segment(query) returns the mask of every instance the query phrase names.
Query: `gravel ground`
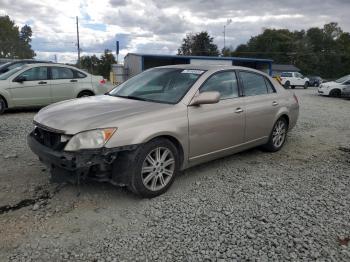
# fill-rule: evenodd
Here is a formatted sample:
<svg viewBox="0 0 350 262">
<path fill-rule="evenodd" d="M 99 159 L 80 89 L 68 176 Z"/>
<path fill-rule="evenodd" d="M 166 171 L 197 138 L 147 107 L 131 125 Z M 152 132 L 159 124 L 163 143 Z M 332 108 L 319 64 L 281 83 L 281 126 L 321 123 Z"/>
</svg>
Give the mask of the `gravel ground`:
<svg viewBox="0 0 350 262">
<path fill-rule="evenodd" d="M 31 122 L 35 112 L 14 111 L 0 117 L 0 261 L 204 261 L 235 261 L 258 260 L 262 261 L 317 260 L 350 261 L 350 100 L 320 97 L 312 90 L 296 90 L 301 105 L 299 123 L 289 134 L 285 147 L 278 153 L 268 153 L 254 149 L 189 169 L 179 176 L 167 194 L 150 200 L 140 199 L 124 189 L 98 183 L 89 183 L 81 186 L 79 197 L 76 186 L 50 184 L 47 170 L 28 149 L 25 141 L 26 135 L 32 128 Z"/>
</svg>

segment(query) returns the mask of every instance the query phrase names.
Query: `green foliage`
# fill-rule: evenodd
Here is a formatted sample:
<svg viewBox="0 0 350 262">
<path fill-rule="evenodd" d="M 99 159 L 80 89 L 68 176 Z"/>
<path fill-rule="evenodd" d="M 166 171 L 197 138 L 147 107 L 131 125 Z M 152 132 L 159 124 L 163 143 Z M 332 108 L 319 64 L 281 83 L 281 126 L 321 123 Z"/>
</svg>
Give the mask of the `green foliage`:
<svg viewBox="0 0 350 262">
<path fill-rule="evenodd" d="M 350 34 L 342 31 L 337 23 L 330 23 L 321 28 L 311 28 L 306 31 L 302 30 L 298 31 L 290 31 L 286 29 L 266 29 L 260 34 L 251 38 L 246 44 L 239 45 L 235 50 L 224 50 L 223 55 L 228 56 L 252 57 L 259 58 L 266 58 L 273 59 L 275 63 L 288 64 L 293 64 L 300 68 L 304 74 L 308 74 L 319 75 L 325 78 L 336 78 L 350 73 Z"/>
<path fill-rule="evenodd" d="M 32 58 L 36 55 L 35 54 L 31 47 L 31 43 L 32 31 L 30 26 L 26 25 L 21 28 L 21 31 L 15 24 L 8 16 L 0 16 L 0 58 L 15 58 L 19 59 Z"/>
<path fill-rule="evenodd" d="M 217 56 L 219 55 L 219 51 L 217 46 L 213 42 L 214 39 L 206 32 L 204 31 L 199 33 L 193 34 L 194 33 L 188 34 L 187 34 L 185 38 L 184 38 L 181 46 L 178 50 L 178 55 L 183 55 L 204 56 Z"/>
<path fill-rule="evenodd" d="M 114 56 L 111 51 L 111 50 L 106 49 L 99 59 L 96 55 L 88 56 L 82 56 L 81 59 L 80 63 L 80 67 L 85 69 L 92 74 L 101 75 L 105 78 L 109 78 L 110 73 L 111 69 L 111 65 L 116 63 L 115 57 Z"/>
</svg>

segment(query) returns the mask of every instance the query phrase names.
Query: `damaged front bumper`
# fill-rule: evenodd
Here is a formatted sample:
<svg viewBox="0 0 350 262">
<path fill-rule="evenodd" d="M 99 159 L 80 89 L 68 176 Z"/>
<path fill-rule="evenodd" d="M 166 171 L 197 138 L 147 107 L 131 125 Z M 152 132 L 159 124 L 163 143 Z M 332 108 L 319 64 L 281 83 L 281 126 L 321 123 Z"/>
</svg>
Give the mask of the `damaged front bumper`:
<svg viewBox="0 0 350 262">
<path fill-rule="evenodd" d="M 112 184 L 125 185 L 128 183 L 126 168 L 123 166 L 128 164 L 126 163 L 115 163 L 119 156 L 127 154 L 137 149 L 138 145 L 133 145 L 113 148 L 90 149 L 75 151 L 77 152 L 58 151 L 50 148 L 40 143 L 35 137 L 33 132 L 28 135 L 27 140 L 30 149 L 39 157 L 40 161 L 50 168 L 52 179 L 57 182 L 68 181 L 74 183 L 79 183 L 80 179 L 91 178 L 95 180 L 111 182 Z"/>
</svg>

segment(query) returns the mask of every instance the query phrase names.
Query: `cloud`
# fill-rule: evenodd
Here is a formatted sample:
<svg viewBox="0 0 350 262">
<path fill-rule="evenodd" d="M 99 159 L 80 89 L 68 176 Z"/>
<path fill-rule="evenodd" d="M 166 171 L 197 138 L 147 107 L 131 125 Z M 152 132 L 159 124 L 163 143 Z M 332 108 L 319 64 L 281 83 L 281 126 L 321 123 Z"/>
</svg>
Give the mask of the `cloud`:
<svg viewBox="0 0 350 262">
<path fill-rule="evenodd" d="M 115 51 L 115 41 L 120 40 L 121 56 L 131 52 L 174 54 L 186 33 L 193 32 L 208 31 L 219 48 L 223 48 L 223 28 L 229 18 L 233 20 L 226 28 L 226 45 L 234 47 L 247 41 L 252 36 L 261 32 L 263 28 L 287 28 L 291 30 L 298 30 L 316 26 L 321 27 L 326 23 L 333 21 L 338 22 L 345 31 L 350 31 L 350 17 L 347 13 L 350 9 L 350 1 L 346 0 L 323 1 L 317 0 L 296 0 L 292 1 L 276 0 L 255 1 L 251 0 L 110 0 L 81 0 L 77 1 L 65 0 L 0 0 L 0 15 L 8 14 L 20 27 L 28 23 L 33 29 L 33 47 L 39 58 L 52 59 L 56 53 L 60 62 L 72 62 L 77 58 L 76 33 L 76 24 L 75 17 L 79 15 L 80 35 L 80 42 L 83 54 L 102 54 L 105 48 Z"/>
</svg>

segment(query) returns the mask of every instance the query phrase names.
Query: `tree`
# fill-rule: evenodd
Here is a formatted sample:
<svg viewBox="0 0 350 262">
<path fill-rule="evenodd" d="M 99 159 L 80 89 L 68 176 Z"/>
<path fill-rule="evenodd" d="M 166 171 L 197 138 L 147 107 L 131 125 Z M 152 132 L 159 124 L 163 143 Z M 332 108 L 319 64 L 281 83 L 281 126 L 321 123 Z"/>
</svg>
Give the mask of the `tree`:
<svg viewBox="0 0 350 262">
<path fill-rule="evenodd" d="M 213 43 L 214 38 L 209 35 L 206 31 L 198 33 L 194 34 L 193 33 L 187 34 L 185 38 L 183 39 L 181 47 L 178 50 L 178 55 L 183 55 L 204 56 L 218 56 L 219 54 L 218 46 Z"/>
<path fill-rule="evenodd" d="M 17 58 L 21 59 L 28 58 L 34 58 L 35 54 L 31 47 L 31 43 L 32 31 L 30 26 L 26 25 L 19 30 L 18 26 L 16 26 L 14 21 L 11 20 L 9 16 L 0 16 L 0 58 Z"/>
<path fill-rule="evenodd" d="M 105 77 L 103 78 L 109 78 L 110 73 L 112 64 L 115 64 L 116 62 L 114 55 L 113 55 L 111 50 L 106 49 L 101 57 L 100 62 L 99 71 L 100 72 L 98 73 Z"/>
<path fill-rule="evenodd" d="M 238 56 L 245 57 L 266 58 L 273 59 L 275 63 L 293 64 L 300 68 L 303 73 L 319 75 L 326 78 L 335 78 L 349 73 L 350 69 L 350 33 L 344 33 L 337 23 L 325 24 L 323 28 L 311 28 L 307 30 L 293 31 L 286 29 L 264 29 L 262 33 L 253 37 L 245 44 L 238 45 L 236 49 L 229 52 L 225 49 L 223 54 L 227 56 Z"/>
<path fill-rule="evenodd" d="M 96 55 L 88 56 L 82 56 L 80 61 L 81 67 L 82 68 L 86 69 L 89 73 L 94 74 L 102 75 L 105 78 L 109 78 L 109 76 L 111 69 L 112 64 L 116 63 L 115 57 L 114 56 L 110 50 L 106 49 L 99 59 Z"/>
</svg>

